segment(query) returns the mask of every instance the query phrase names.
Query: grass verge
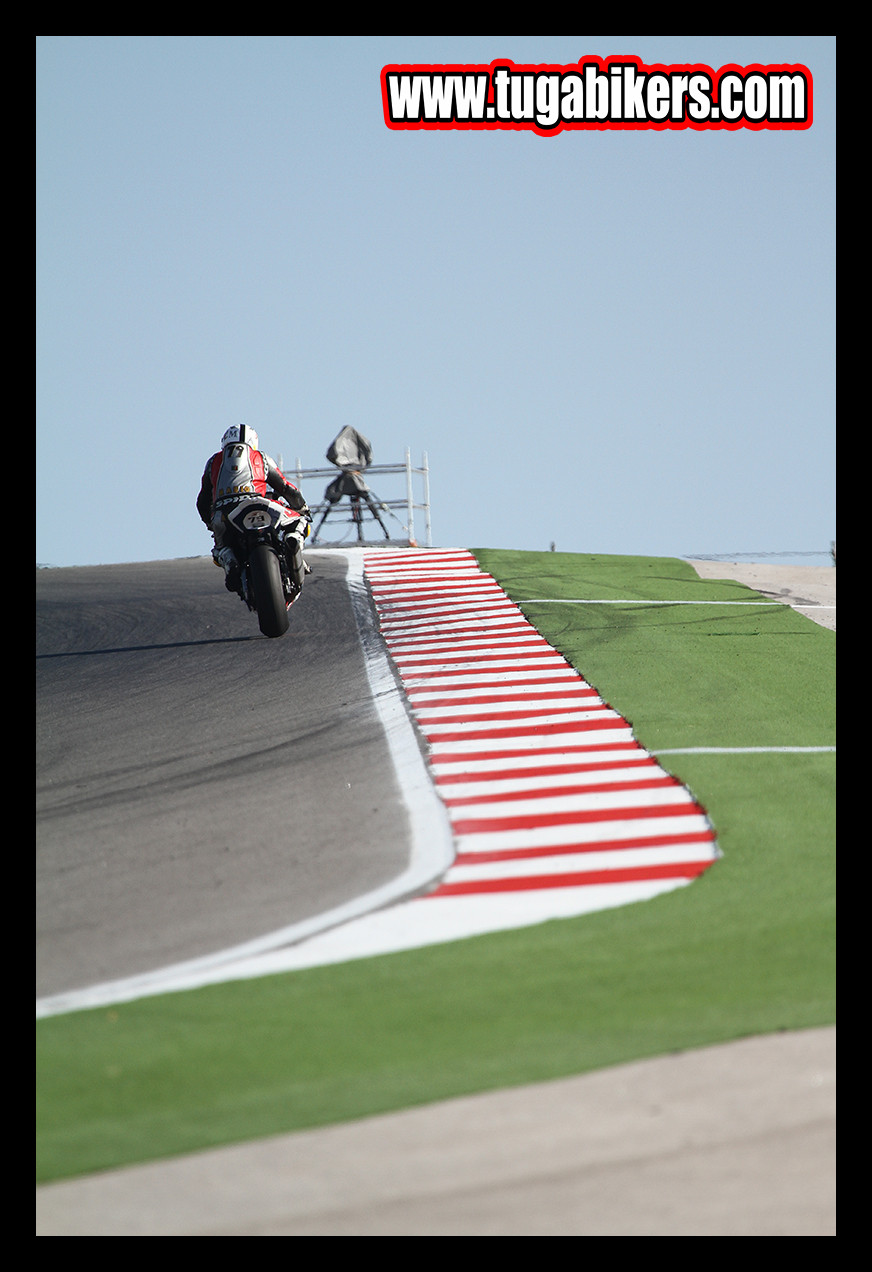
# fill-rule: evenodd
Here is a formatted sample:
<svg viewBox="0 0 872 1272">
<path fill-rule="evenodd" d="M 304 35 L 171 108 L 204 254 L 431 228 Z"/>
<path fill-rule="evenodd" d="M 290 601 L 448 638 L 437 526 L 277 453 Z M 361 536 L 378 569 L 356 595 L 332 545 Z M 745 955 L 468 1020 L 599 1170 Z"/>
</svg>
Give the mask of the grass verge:
<svg viewBox="0 0 872 1272">
<path fill-rule="evenodd" d="M 675 755 L 662 761 L 692 788 L 713 819 L 725 857 L 691 886 L 630 907 L 415 951 L 165 996 L 42 1020 L 37 1025 L 37 1178 L 43 1181 L 383 1112 L 467 1093 L 539 1081 L 753 1034 L 827 1024 L 835 1020 L 834 755 L 771 753 L 763 755 Z M 690 566 L 671 559 L 480 551 L 477 555 L 543 632 L 630 721 L 648 747 L 833 745 L 835 636 L 786 608 L 526 605 L 533 598 L 752 600 L 757 595 L 737 583 L 699 580 Z"/>
</svg>

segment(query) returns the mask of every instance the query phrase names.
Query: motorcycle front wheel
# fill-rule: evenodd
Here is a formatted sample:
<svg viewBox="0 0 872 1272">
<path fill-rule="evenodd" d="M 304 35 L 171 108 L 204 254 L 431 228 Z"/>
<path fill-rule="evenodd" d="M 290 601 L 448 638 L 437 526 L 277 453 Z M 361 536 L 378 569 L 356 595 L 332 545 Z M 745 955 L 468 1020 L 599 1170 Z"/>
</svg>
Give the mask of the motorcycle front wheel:
<svg viewBox="0 0 872 1272">
<path fill-rule="evenodd" d="M 274 551 L 267 544 L 257 544 L 251 553 L 250 562 L 251 575 L 259 626 L 262 633 L 267 637 L 274 638 L 284 635 L 289 626 L 289 618 L 283 592 L 280 566 Z"/>
</svg>

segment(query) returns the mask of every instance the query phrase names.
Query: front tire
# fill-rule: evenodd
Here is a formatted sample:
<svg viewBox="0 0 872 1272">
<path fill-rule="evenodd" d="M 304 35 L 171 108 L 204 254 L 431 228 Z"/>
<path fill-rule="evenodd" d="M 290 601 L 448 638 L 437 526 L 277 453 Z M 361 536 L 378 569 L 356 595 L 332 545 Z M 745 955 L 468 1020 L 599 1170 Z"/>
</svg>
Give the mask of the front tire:
<svg viewBox="0 0 872 1272">
<path fill-rule="evenodd" d="M 251 578 L 259 626 L 262 633 L 269 638 L 281 637 L 289 628 L 289 619 L 283 591 L 279 562 L 273 550 L 267 544 L 257 544 L 252 551 L 250 559 Z"/>
</svg>

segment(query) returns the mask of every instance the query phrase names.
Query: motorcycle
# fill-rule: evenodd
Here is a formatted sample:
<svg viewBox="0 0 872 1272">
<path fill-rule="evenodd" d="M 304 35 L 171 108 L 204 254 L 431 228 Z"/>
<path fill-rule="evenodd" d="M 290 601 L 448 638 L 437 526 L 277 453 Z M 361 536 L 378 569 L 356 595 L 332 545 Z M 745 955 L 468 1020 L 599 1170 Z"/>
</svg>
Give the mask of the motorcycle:
<svg viewBox="0 0 872 1272">
<path fill-rule="evenodd" d="M 261 633 L 275 639 L 285 634 L 289 626 L 288 612 L 301 593 L 307 568 L 302 558 L 302 547 L 310 532 L 311 518 L 292 509 L 283 502 L 264 496 L 253 495 L 236 501 L 232 506 L 223 509 L 225 520 L 224 543 L 233 549 L 240 564 L 240 594 L 251 612 L 256 612 Z"/>
</svg>

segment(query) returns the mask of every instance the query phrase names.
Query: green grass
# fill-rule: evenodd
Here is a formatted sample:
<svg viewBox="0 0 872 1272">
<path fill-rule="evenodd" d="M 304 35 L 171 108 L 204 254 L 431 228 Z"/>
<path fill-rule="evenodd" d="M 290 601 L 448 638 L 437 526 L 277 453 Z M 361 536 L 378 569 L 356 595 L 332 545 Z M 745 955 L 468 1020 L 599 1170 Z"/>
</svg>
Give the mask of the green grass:
<svg viewBox="0 0 872 1272">
<path fill-rule="evenodd" d="M 616 599 L 737 600 L 766 599 L 740 584 L 729 580 L 702 581 L 689 564 L 672 559 L 481 551 L 477 554 L 483 567 L 493 574 L 547 639 L 632 723 L 638 740 L 651 749 L 691 746 L 832 745 L 835 741 L 835 634 L 778 602 L 769 607 L 709 606 L 527 605 L 535 597 Z"/>
<path fill-rule="evenodd" d="M 171 995 L 42 1020 L 37 1024 L 38 1179 L 46 1180 L 415 1105 L 465 1093 L 543 1080 L 752 1034 L 832 1023 L 835 1019 L 834 754 L 673 755 L 662 762 L 690 786 L 714 820 L 724 858 L 690 886 L 634 906 L 420 950 Z M 641 742 L 652 747 L 833 744 L 835 636 L 786 608 L 543 606 L 526 609 L 539 628 L 632 723 Z M 538 597 L 737 599 L 756 596 L 736 583 L 700 581 L 690 567 L 671 559 L 480 551 L 480 561 L 518 601 Z"/>
</svg>

